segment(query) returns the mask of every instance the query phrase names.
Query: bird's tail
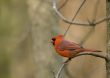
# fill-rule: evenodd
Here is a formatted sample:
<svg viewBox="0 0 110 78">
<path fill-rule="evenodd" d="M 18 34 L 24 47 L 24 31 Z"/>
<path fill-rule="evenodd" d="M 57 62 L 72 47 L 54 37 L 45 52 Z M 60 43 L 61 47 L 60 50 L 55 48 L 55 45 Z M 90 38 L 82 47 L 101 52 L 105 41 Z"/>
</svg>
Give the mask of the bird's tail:
<svg viewBox="0 0 110 78">
<path fill-rule="evenodd" d="M 99 50 L 89 49 L 85 49 L 84 52 L 103 52 Z"/>
</svg>

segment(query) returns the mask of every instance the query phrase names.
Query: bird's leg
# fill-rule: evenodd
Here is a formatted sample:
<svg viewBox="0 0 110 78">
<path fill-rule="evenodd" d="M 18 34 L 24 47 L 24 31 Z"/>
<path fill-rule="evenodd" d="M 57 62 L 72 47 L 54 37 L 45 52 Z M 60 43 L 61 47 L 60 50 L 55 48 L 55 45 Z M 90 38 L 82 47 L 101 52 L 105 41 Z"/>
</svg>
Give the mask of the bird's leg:
<svg viewBox="0 0 110 78">
<path fill-rule="evenodd" d="M 72 58 L 68 58 L 64 63 L 68 63 Z"/>
</svg>

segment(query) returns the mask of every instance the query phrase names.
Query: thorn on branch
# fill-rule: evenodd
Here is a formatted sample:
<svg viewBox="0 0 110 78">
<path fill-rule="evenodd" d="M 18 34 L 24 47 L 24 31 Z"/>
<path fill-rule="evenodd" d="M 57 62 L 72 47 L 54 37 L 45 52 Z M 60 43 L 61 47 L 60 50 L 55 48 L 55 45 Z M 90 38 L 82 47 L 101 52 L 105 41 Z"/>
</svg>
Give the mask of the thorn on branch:
<svg viewBox="0 0 110 78">
<path fill-rule="evenodd" d="M 93 22 L 96 20 L 90 21 L 88 18 L 87 20 L 90 26 L 95 26 L 97 25 Z"/>
</svg>

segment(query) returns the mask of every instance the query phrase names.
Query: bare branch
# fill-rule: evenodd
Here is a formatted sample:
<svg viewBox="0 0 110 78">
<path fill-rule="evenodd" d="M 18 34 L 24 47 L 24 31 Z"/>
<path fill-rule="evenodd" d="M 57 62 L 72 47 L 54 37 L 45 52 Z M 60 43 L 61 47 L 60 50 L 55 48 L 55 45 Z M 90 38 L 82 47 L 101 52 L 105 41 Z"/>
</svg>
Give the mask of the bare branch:
<svg viewBox="0 0 110 78">
<path fill-rule="evenodd" d="M 59 69 L 57 74 L 56 74 L 55 78 L 59 78 L 62 71 L 66 64 L 67 63 L 63 63 Z"/>
<path fill-rule="evenodd" d="M 108 61 L 110 61 L 110 59 L 109 59 L 105 56 L 93 53 L 81 53 L 79 54 L 72 58 L 74 58 L 80 56 L 86 55 L 90 55 L 95 57 L 99 57 L 100 58 L 105 59 L 106 63 Z"/>
<path fill-rule="evenodd" d="M 95 6 L 94 4 L 95 8 L 94 6 L 93 16 L 91 17 L 93 17 L 92 22 L 95 22 L 96 20 L 96 18 L 98 10 L 98 5 L 100 4 L 100 0 L 97 0 Z"/>
<path fill-rule="evenodd" d="M 65 22 L 70 24 L 81 25 L 85 26 L 89 26 L 89 23 L 87 21 L 86 23 L 82 22 L 84 23 L 74 22 L 71 20 L 66 19 L 58 10 L 56 6 L 56 0 L 52 0 L 53 6 L 53 8 L 58 16 Z"/>
<path fill-rule="evenodd" d="M 105 21 L 110 20 L 110 16 L 103 18 L 95 22 L 95 24 L 99 24 Z"/>
<path fill-rule="evenodd" d="M 87 0 L 83 0 L 83 1 L 79 7 L 77 11 L 73 17 L 72 19 L 72 23 L 74 21 L 80 10 L 86 1 Z M 65 36 L 71 25 L 70 23 L 67 29 L 64 34 L 64 36 Z"/>
<path fill-rule="evenodd" d="M 110 16 L 102 18 L 98 20 L 96 20 L 97 7 L 94 11 L 94 15 L 96 16 L 93 17 L 93 21 L 89 21 L 89 20 L 84 22 L 78 21 L 80 22 L 76 21 L 73 21 L 78 13 L 79 12 L 78 10 L 75 16 L 74 16 L 72 20 L 69 20 L 64 17 L 58 10 L 56 4 L 56 0 L 52 0 L 53 6 L 53 8 L 58 16 L 65 22 L 70 24 L 71 26 L 71 24 L 85 26 L 95 26 L 105 21 L 110 20 Z M 75 56 L 66 60 L 61 66 L 58 70 L 58 71 L 54 77 L 55 78 L 59 78 L 61 74 L 61 73 L 66 65 L 70 60 L 75 58 L 76 57 L 86 55 L 88 55 L 100 58 L 104 59 L 106 62 L 110 62 L 110 59 L 109 59 L 105 56 L 97 54 L 91 53 L 80 53 Z M 97 6 L 98 1 L 96 4 Z M 79 9 L 80 11 L 81 6 Z M 63 7 L 65 5 L 64 3 Z M 66 3 L 67 3 L 67 2 L 66 1 Z"/>
<path fill-rule="evenodd" d="M 66 65 L 70 60 L 75 58 L 79 56 L 90 55 L 91 56 L 98 57 L 103 59 L 107 62 L 110 62 L 110 59 L 109 59 L 106 57 L 105 56 L 93 53 L 81 53 L 73 57 L 68 59 L 62 64 L 57 73 L 54 77 L 55 78 L 59 78 L 61 74 L 62 71 Z"/>
<path fill-rule="evenodd" d="M 71 24 L 85 26 L 94 26 L 101 23 L 110 19 L 110 15 L 109 17 L 106 17 L 94 23 L 88 23 L 87 21 L 85 22 L 80 22 L 82 21 L 79 22 L 66 19 L 58 10 L 56 4 L 56 0 L 52 0 L 53 8 L 57 15 L 65 22 Z"/>
<path fill-rule="evenodd" d="M 62 71 L 66 65 L 69 61 L 70 60 L 72 60 L 70 58 L 68 59 L 62 64 L 57 73 L 54 77 L 55 78 L 59 78 L 61 74 Z"/>
<path fill-rule="evenodd" d="M 67 0 L 57 9 L 59 10 L 65 6 L 69 0 Z"/>
</svg>

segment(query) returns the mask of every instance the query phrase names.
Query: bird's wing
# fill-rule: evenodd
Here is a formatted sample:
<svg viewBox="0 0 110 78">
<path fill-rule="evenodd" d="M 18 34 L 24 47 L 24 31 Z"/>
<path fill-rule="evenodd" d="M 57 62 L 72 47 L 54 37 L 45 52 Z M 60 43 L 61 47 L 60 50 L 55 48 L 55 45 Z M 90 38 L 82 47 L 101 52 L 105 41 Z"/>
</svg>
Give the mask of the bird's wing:
<svg viewBox="0 0 110 78">
<path fill-rule="evenodd" d="M 74 43 L 75 42 L 71 42 L 64 40 L 59 44 L 59 49 L 62 50 L 74 50 L 82 48 L 84 48 L 78 44 Z"/>
</svg>

